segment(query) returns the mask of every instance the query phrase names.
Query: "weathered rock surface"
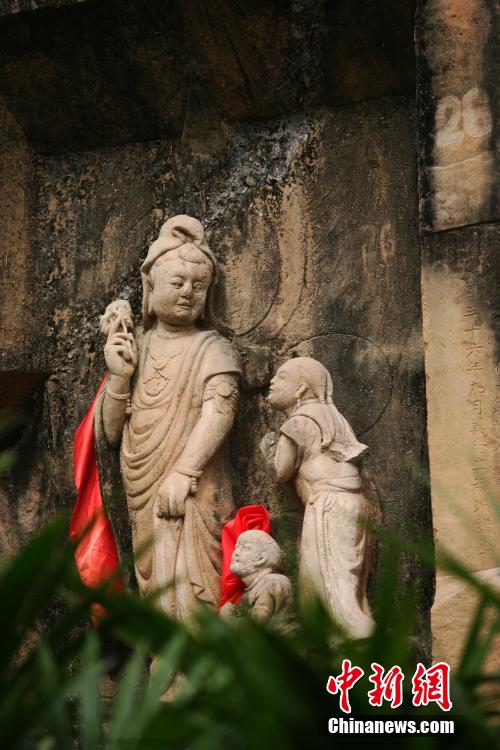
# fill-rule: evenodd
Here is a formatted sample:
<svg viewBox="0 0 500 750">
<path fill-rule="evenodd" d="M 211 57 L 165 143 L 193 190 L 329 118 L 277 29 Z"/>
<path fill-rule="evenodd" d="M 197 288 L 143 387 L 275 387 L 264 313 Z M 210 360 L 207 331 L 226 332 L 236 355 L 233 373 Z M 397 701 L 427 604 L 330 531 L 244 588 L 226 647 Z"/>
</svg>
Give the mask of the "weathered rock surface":
<svg viewBox="0 0 500 750">
<path fill-rule="evenodd" d="M 417 4 L 416 38 L 418 59 L 418 89 L 420 184 L 420 220 L 423 231 L 436 231 L 498 219 L 500 211 L 498 188 L 498 137 L 498 89 L 500 82 L 500 59 L 498 53 L 498 35 L 499 13 L 498 4 L 491 0 L 423 0 Z"/>
<path fill-rule="evenodd" d="M 422 240 L 422 283 L 429 450 L 434 529 L 438 552 L 447 551 L 478 576 L 492 585 L 498 584 L 498 499 L 500 495 L 500 347 L 498 270 L 500 266 L 499 227 L 498 184 L 498 4 L 485 0 L 429 0 L 418 3 L 416 29 L 418 86 L 420 227 L 426 235 Z M 457 665 L 477 599 L 470 588 L 438 571 L 433 619 L 434 655 Z M 499 669 L 493 662 L 488 667 Z"/>
<path fill-rule="evenodd" d="M 0 4 L 0 88 L 30 141 L 45 152 L 91 148 L 176 136 L 184 137 L 192 119 L 205 136 L 210 128 L 219 128 L 220 117 L 233 120 L 270 118 L 302 109 L 394 94 L 410 94 L 414 91 L 413 1 L 371 0 L 355 13 L 347 0 L 333 5 L 315 0 L 275 0 L 269 3 L 256 0 L 236 4 L 233 0 L 174 0 L 106 0 L 102 2 L 34 2 L 28 0 Z"/>
<path fill-rule="evenodd" d="M 500 345 L 498 269 L 500 265 L 500 235 L 498 225 L 481 225 L 427 237 L 422 243 L 423 255 L 422 294 L 427 387 L 429 451 L 433 507 L 433 522 L 438 553 L 444 551 L 452 555 L 469 570 L 493 585 L 498 584 L 498 499 L 500 491 Z M 436 600 L 433 610 L 433 629 L 436 656 L 456 665 L 478 597 L 470 589 L 459 582 L 451 583 L 449 576 L 438 573 L 436 585 Z"/>
</svg>

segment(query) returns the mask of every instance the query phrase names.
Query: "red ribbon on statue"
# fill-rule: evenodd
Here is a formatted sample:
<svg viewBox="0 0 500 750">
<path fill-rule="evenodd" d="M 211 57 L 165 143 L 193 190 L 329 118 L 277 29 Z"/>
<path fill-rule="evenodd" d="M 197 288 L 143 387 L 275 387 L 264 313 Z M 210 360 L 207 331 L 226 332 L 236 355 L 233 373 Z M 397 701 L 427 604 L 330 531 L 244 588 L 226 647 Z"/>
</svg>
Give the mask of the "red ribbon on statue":
<svg viewBox="0 0 500 750">
<path fill-rule="evenodd" d="M 105 512 L 101 495 L 97 465 L 94 434 L 94 417 L 95 405 L 107 378 L 107 373 L 100 385 L 96 395 L 89 410 L 75 432 L 74 439 L 74 480 L 78 495 L 70 525 L 70 539 L 77 545 L 75 549 L 75 560 L 81 579 L 88 587 L 97 588 L 108 579 L 112 579 L 112 590 L 119 592 L 123 590 L 123 582 L 116 575 L 119 565 L 119 557 L 118 550 L 110 522 Z M 94 612 L 101 616 L 105 614 L 99 605 L 93 605 Z"/>
<path fill-rule="evenodd" d="M 263 505 L 248 505 L 239 509 L 234 518 L 223 527 L 222 534 L 222 561 L 221 594 L 219 602 L 219 610 L 227 601 L 237 605 L 244 592 L 244 585 L 240 578 L 230 571 L 231 560 L 238 537 L 243 532 L 249 530 L 260 530 L 270 534 L 271 528 L 269 513 Z"/>
</svg>

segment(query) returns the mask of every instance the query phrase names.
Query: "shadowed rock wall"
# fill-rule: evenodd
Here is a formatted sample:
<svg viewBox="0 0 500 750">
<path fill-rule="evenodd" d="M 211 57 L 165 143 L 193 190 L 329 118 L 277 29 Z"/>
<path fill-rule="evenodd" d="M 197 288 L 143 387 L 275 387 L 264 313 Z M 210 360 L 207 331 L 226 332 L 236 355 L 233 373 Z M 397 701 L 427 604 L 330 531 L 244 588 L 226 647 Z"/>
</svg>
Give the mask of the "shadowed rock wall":
<svg viewBox="0 0 500 750">
<path fill-rule="evenodd" d="M 205 136 L 211 120 L 218 129 L 220 119 L 243 120 L 270 118 L 309 108 L 395 94 L 413 94 L 415 83 L 413 36 L 414 0 L 365 0 L 354 13 L 350 0 L 331 3 L 320 0 L 245 0 L 169 0 L 48 0 L 44 2 L 4 0 L 0 5 L 0 89 L 31 142 L 44 152 L 89 148 L 184 135 L 190 115 L 202 116 Z"/>
</svg>

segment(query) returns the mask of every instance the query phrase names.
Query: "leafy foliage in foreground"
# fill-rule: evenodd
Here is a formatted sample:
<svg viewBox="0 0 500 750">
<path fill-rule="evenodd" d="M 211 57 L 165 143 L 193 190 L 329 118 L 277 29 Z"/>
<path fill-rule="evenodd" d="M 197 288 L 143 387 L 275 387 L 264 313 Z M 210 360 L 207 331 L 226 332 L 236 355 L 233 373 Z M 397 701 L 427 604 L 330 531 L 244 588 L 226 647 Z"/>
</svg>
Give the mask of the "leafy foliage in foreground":
<svg viewBox="0 0 500 750">
<path fill-rule="evenodd" d="M 126 750 L 156 748 L 292 750 L 327 747 L 342 740 L 327 735 L 327 718 L 338 713 L 338 698 L 325 693 L 327 677 L 339 674 L 343 657 L 365 669 L 365 677 L 351 691 L 352 716 L 366 716 L 378 710 L 395 719 L 395 711 L 368 707 L 366 698 L 371 661 L 376 661 L 388 668 L 398 663 L 409 676 L 414 670 L 411 635 L 413 602 L 397 600 L 394 558 L 388 558 L 379 588 L 380 594 L 376 615 L 377 627 L 371 640 L 347 643 L 319 604 L 299 613 L 299 629 L 286 636 L 244 618 L 228 624 L 209 611 L 202 611 L 194 629 L 167 618 L 150 602 L 130 593 L 115 598 L 103 591 L 90 592 L 80 583 L 66 539 L 66 523 L 59 519 L 46 528 L 4 567 L 0 578 L 1 624 L 0 655 L 0 735 L 3 749 L 44 750 L 72 748 Z M 496 747 L 500 734 L 488 718 L 489 702 L 481 698 L 481 686 L 487 683 L 489 696 L 499 693 L 500 675 L 484 675 L 484 664 L 499 624 L 500 603 L 497 593 L 480 587 L 481 603 L 470 632 L 464 659 L 452 682 L 453 713 L 447 715 L 429 707 L 423 710 L 425 717 L 454 718 L 461 738 L 435 735 L 397 738 L 397 746 L 435 748 L 445 743 L 454 747 Z M 106 607 L 109 616 L 97 629 L 90 627 L 89 597 Z M 171 701 L 159 700 L 173 675 L 182 673 Z M 418 715 L 407 694 L 400 713 Z M 153 676 L 149 677 L 149 653 L 157 654 Z M 482 624 L 488 610 L 491 625 L 485 634 Z M 38 633 L 40 621 L 50 624 Z"/>
</svg>

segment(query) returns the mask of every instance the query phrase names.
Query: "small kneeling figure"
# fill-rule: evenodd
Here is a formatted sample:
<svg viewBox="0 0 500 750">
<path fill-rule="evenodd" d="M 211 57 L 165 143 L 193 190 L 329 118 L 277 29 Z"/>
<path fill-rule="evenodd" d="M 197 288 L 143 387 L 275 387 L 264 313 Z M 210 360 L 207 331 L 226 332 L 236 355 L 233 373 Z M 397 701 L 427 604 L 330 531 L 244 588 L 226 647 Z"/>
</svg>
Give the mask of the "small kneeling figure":
<svg viewBox="0 0 500 750">
<path fill-rule="evenodd" d="M 233 554 L 230 567 L 231 571 L 241 579 L 246 587 L 241 603 L 245 609 L 249 610 L 250 615 L 257 620 L 264 623 L 271 622 L 284 630 L 291 625 L 294 616 L 293 609 L 293 597 L 291 584 L 288 578 L 281 573 L 281 552 L 279 546 L 272 536 L 261 530 L 249 530 L 242 533 L 238 538 Z M 223 613 L 227 616 L 230 612 L 225 604 Z"/>
</svg>

